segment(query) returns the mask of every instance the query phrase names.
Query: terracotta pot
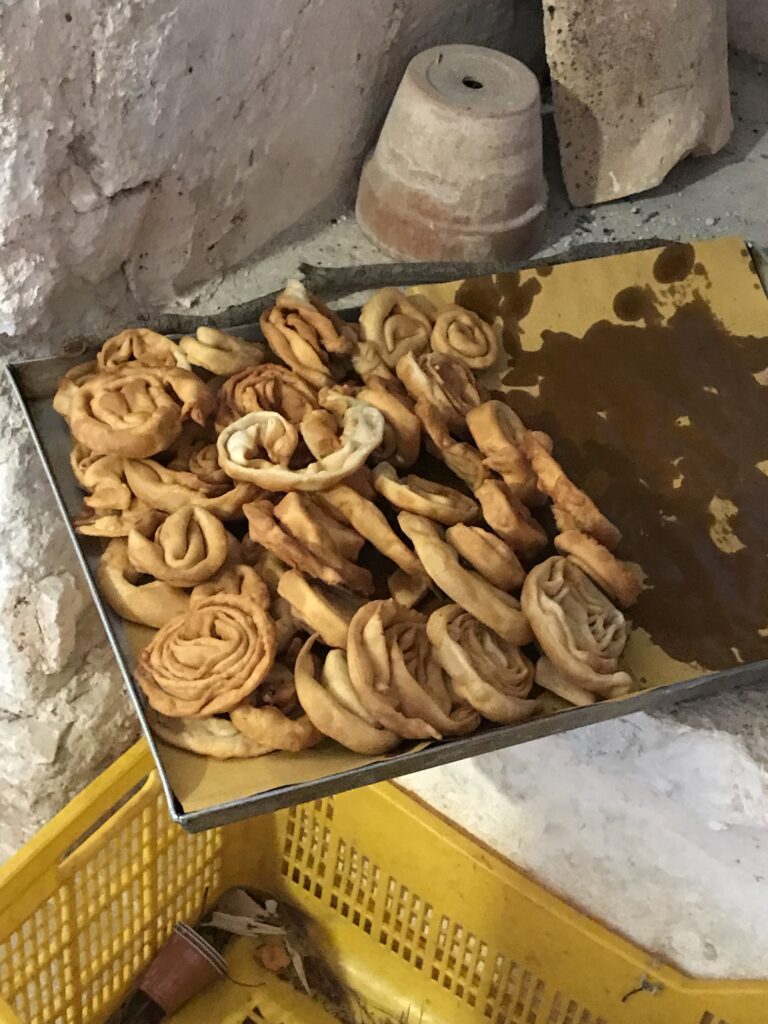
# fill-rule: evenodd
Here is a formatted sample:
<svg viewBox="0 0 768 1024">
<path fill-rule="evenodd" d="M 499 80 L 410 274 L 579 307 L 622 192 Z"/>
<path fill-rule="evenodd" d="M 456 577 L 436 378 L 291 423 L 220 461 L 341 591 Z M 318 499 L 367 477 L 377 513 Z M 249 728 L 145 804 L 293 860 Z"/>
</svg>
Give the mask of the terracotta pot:
<svg viewBox="0 0 768 1024">
<path fill-rule="evenodd" d="M 424 51 L 410 62 L 393 101 L 377 143 L 366 162 L 360 181 L 356 210 L 359 226 L 379 247 L 399 258 L 418 260 L 470 260 L 523 255 L 535 248 L 547 199 L 547 187 L 543 176 L 540 97 L 537 79 L 522 63 L 507 55 L 476 45 L 447 45 Z"/>
<path fill-rule="evenodd" d="M 144 993 L 168 1015 L 172 1015 L 194 996 L 219 978 L 226 975 L 226 962 L 210 943 L 187 925 L 177 924 L 168 939 L 145 971 L 138 984 L 138 989 Z"/>
</svg>

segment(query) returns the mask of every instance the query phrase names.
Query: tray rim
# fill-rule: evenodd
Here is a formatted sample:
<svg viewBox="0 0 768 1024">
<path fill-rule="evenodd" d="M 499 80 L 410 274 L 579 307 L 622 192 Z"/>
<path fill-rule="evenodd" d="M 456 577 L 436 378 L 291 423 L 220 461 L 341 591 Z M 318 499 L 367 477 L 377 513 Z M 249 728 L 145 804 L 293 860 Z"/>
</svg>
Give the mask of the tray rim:
<svg viewBox="0 0 768 1024">
<path fill-rule="evenodd" d="M 139 689 L 126 662 L 84 550 L 72 524 L 50 460 L 44 438 L 40 434 L 28 402 L 38 399 L 26 393 L 21 379 L 25 371 L 70 359 L 76 364 L 86 353 L 85 346 L 78 352 L 26 360 L 9 361 L 5 366 L 5 376 L 22 410 L 47 479 L 122 678 L 153 757 L 171 818 L 188 832 L 195 833 L 313 800 L 509 747 L 640 712 L 661 709 L 700 696 L 709 695 L 731 689 L 768 679 L 768 658 L 676 682 L 664 684 L 622 697 L 602 701 L 586 707 L 573 707 L 519 723 L 491 726 L 469 736 L 454 738 L 314 780 L 289 784 L 194 811 L 185 811 L 173 791 L 155 737 L 145 715 Z M 258 325 L 250 321 L 228 328 L 234 332 L 257 329 Z M 762 255 L 758 248 L 747 242 L 751 256 Z M 766 282 L 759 276 L 766 292 Z"/>
</svg>

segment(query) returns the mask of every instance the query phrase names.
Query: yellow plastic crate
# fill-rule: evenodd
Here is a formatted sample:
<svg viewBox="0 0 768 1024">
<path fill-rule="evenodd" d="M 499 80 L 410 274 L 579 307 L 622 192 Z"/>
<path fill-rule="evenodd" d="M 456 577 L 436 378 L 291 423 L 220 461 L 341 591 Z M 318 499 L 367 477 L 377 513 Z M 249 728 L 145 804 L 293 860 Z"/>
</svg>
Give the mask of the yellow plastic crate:
<svg viewBox="0 0 768 1024">
<path fill-rule="evenodd" d="M 91 1024 L 104 1020 L 178 920 L 195 920 L 204 898 L 211 906 L 224 889 L 238 884 L 268 890 L 304 909 L 314 919 L 326 953 L 345 984 L 378 1010 L 369 1019 L 430 1024 L 767 1024 L 768 982 L 702 982 L 686 978 L 590 920 L 387 783 L 191 836 L 170 822 L 148 752 L 140 742 L 97 779 L 0 870 L 0 1024 Z M 263 983 L 250 989 L 223 981 L 176 1015 L 177 1024 L 241 1024 L 249 1012 L 275 1024 L 327 1024 L 332 1018 L 316 1004 L 270 974 L 254 979 L 254 960 L 236 939 L 228 953 L 233 976 Z"/>
</svg>

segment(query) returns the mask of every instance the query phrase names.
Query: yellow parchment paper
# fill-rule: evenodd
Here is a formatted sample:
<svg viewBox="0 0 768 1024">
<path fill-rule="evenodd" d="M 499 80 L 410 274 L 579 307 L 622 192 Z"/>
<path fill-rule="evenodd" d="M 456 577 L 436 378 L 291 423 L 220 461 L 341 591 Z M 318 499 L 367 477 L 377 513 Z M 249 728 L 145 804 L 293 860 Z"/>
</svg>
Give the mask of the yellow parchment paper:
<svg viewBox="0 0 768 1024">
<path fill-rule="evenodd" d="M 648 588 L 630 613 L 634 627 L 624 661 L 641 687 L 657 686 L 767 657 L 768 649 L 768 589 L 764 584 L 768 551 L 768 303 L 742 240 L 728 238 L 417 289 L 442 304 L 456 300 L 497 323 L 504 339 L 505 359 L 485 375 L 485 383 L 503 395 L 530 426 L 550 432 L 559 461 L 625 534 L 618 554 L 641 563 L 649 575 Z M 160 745 L 172 789 L 188 812 L 371 763 L 328 743 L 299 755 L 273 754 L 252 760 L 219 762 Z"/>
</svg>

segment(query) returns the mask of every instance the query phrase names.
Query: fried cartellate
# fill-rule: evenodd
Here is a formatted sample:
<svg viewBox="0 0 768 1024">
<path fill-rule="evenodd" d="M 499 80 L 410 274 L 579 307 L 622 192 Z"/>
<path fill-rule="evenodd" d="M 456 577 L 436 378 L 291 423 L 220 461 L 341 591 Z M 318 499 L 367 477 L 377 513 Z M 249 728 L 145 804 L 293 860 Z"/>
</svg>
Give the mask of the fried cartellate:
<svg viewBox="0 0 768 1024">
<path fill-rule="evenodd" d="M 267 585 L 253 566 L 241 563 L 226 564 L 208 580 L 195 586 L 190 593 L 190 606 L 194 607 L 209 597 L 221 593 L 243 596 L 255 602 L 266 611 L 270 610 L 271 596 Z"/>
<path fill-rule="evenodd" d="M 452 488 L 413 474 L 399 478 L 394 468 L 389 463 L 381 463 L 374 469 L 372 477 L 375 490 L 396 508 L 429 518 L 446 525 L 477 520 L 479 512 L 477 503 L 467 496 Z"/>
<path fill-rule="evenodd" d="M 303 711 L 297 699 L 292 669 L 280 662 L 276 662 L 261 686 L 229 713 L 232 724 L 245 736 L 252 741 L 277 750 L 297 752 L 315 745 L 323 739 L 322 735 Z"/>
<path fill-rule="evenodd" d="M 318 408 L 317 390 L 300 376 L 283 366 L 271 363 L 245 368 L 229 377 L 222 385 L 218 394 L 218 407 L 216 415 L 216 427 L 218 431 L 251 412 L 276 412 L 296 427 L 309 412 Z"/>
<path fill-rule="evenodd" d="M 52 401 L 53 409 L 66 420 L 69 421 L 71 402 L 73 397 L 79 388 L 100 374 L 96 359 L 84 363 L 76 365 L 66 372 L 60 380 Z"/>
<path fill-rule="evenodd" d="M 485 466 L 500 475 L 510 491 L 527 504 L 540 504 L 543 497 L 537 486 L 537 478 L 526 455 L 521 448 L 521 442 L 526 433 L 526 428 L 514 411 L 503 402 L 492 400 L 483 403 L 468 412 L 466 422 L 477 448 L 483 453 Z"/>
<path fill-rule="evenodd" d="M 397 569 L 387 577 L 387 587 L 391 598 L 398 604 L 406 608 L 413 608 L 430 592 L 430 582 L 428 577 L 420 571 L 420 574 L 408 574 L 401 569 Z"/>
<path fill-rule="evenodd" d="M 412 542 L 425 572 L 448 597 L 505 639 L 521 645 L 531 641 L 531 630 L 517 600 L 492 584 L 477 572 L 465 568 L 460 564 L 458 552 L 445 541 L 441 529 L 428 519 L 402 511 L 397 518 L 401 528 Z"/>
<path fill-rule="evenodd" d="M 255 757 L 269 753 L 273 748 L 250 739 L 241 733 L 229 719 L 216 717 L 204 718 L 170 717 L 158 713 L 149 708 L 145 714 L 154 734 L 167 743 L 177 748 L 219 760 Z"/>
<path fill-rule="evenodd" d="M 125 619 L 155 628 L 160 628 L 173 618 L 187 610 L 189 603 L 188 592 L 161 581 L 140 582 L 142 574 L 135 570 L 128 559 L 126 538 L 116 538 L 109 543 L 99 559 L 97 578 L 101 594 L 109 605 Z"/>
<path fill-rule="evenodd" d="M 273 507 L 268 501 L 261 499 L 244 506 L 243 510 L 248 520 L 251 538 L 270 551 L 284 563 L 332 586 L 340 586 L 358 593 L 369 594 L 374 584 L 370 572 L 346 559 L 327 544 L 317 545 L 294 536 L 277 521 Z"/>
<path fill-rule="evenodd" d="M 451 545 L 472 568 L 501 590 L 509 591 L 521 585 L 525 576 L 525 571 L 515 554 L 506 542 L 494 534 L 480 527 L 459 523 L 446 530 L 446 538 Z"/>
<path fill-rule="evenodd" d="M 95 453 L 80 443 L 75 443 L 70 454 L 70 466 L 79 485 L 90 494 L 87 499 L 90 509 L 125 510 L 131 507 L 134 496 L 125 480 L 123 458 L 114 454 L 104 455 Z"/>
<path fill-rule="evenodd" d="M 573 702 L 579 702 L 549 684 L 559 676 L 578 697 L 581 690 L 587 703 L 597 696 L 606 698 L 621 696 L 629 692 L 633 682 L 629 674 L 619 669 L 619 660 L 627 641 L 628 631 L 624 616 L 570 558 L 558 554 L 531 569 L 523 585 L 521 602 L 538 644 L 554 670 L 546 682 L 537 674 L 536 681 Z"/>
<path fill-rule="evenodd" d="M 274 507 L 274 513 L 282 527 L 302 542 L 321 548 L 325 545 L 329 545 L 345 559 L 356 560 L 364 543 L 364 538 L 346 522 L 334 515 L 332 506 L 327 506 L 319 500 L 322 493 L 289 492 Z"/>
<path fill-rule="evenodd" d="M 503 639 L 456 604 L 449 604 L 430 614 L 427 626 L 427 632 L 438 660 L 451 679 L 455 693 L 477 710 L 485 719 L 501 724 L 508 724 L 531 717 L 539 708 L 538 701 L 528 699 L 533 681 L 533 665 L 513 642 Z"/>
<path fill-rule="evenodd" d="M 188 418 L 202 424 L 213 409 L 214 399 L 205 384 L 191 372 L 180 369 L 160 370 L 129 364 L 120 369 L 101 373 L 89 379 L 72 394 L 69 410 L 70 428 L 75 439 L 97 453 L 113 453 L 132 458 L 145 458 L 168 448 L 180 435 L 183 424 Z"/>
<path fill-rule="evenodd" d="M 302 283 L 290 279 L 274 305 L 261 314 L 260 325 L 269 346 L 276 355 L 297 374 L 318 388 L 331 383 L 333 378 L 331 357 L 350 354 L 357 342 L 356 331 L 316 298 L 308 294 Z"/>
<path fill-rule="evenodd" d="M 365 401 L 379 409 L 385 420 L 384 435 L 381 445 L 371 454 L 374 462 L 389 461 L 398 468 L 410 468 L 418 457 L 421 443 L 421 428 L 419 420 L 413 410 L 413 403 L 400 383 L 395 378 L 387 379 L 374 374 L 368 376 L 364 386 L 358 391 L 356 397 L 360 400 Z"/>
<path fill-rule="evenodd" d="M 498 478 L 488 478 L 473 492 L 482 510 L 482 514 L 488 526 L 524 559 L 532 559 L 547 543 L 547 537 L 543 528 L 533 517 L 525 504 Z"/>
<path fill-rule="evenodd" d="M 489 368 L 497 359 L 499 352 L 499 343 L 496 330 L 476 313 L 457 305 L 451 305 L 437 311 L 431 334 L 430 341 L 433 351 L 454 356 L 474 370 Z"/>
<path fill-rule="evenodd" d="M 81 535 L 107 538 L 126 537 L 138 522 L 142 520 L 154 510 L 134 497 L 127 509 L 94 508 L 89 503 L 89 498 L 85 497 L 81 511 L 73 518 L 73 524 L 76 532 Z"/>
<path fill-rule="evenodd" d="M 401 737 L 395 733 L 379 726 L 360 700 L 350 680 L 346 656 L 342 650 L 331 650 L 326 657 L 321 673 L 318 669 L 317 661 L 312 652 L 317 637 L 316 633 L 308 639 L 300 651 L 294 667 L 296 690 L 301 706 L 319 731 L 348 749 L 363 755 L 375 756 L 388 752 L 401 742 Z"/>
<path fill-rule="evenodd" d="M 348 632 L 347 655 L 350 679 L 360 702 L 376 723 L 406 738 L 439 738 L 470 733 L 479 725 L 479 715 L 464 702 L 457 700 L 435 656 L 426 631 L 426 616 L 417 611 L 404 608 L 391 599 L 364 604 L 353 617 Z"/>
<path fill-rule="evenodd" d="M 357 402 L 345 413 L 339 449 L 299 469 L 292 469 L 289 464 L 298 444 L 299 436 L 296 428 L 279 414 L 270 412 L 250 413 L 226 427 L 218 437 L 219 463 L 231 477 L 253 483 L 268 491 L 320 491 L 333 486 L 353 474 L 363 466 L 369 454 L 382 442 L 384 424 L 383 416 L 378 410 L 364 402 Z"/>
<path fill-rule="evenodd" d="M 137 460 L 125 459 L 124 464 L 124 474 L 132 493 L 148 506 L 171 513 L 191 505 L 202 508 L 223 520 L 241 517 L 243 504 L 254 499 L 259 492 L 253 484 L 234 481 L 222 472 L 223 482 L 211 483 L 193 471 L 171 469 L 152 459 Z M 215 445 L 207 447 L 216 452 Z"/>
<path fill-rule="evenodd" d="M 153 709 L 171 717 L 205 717 L 228 711 L 239 704 L 263 682 L 272 666 L 275 654 L 275 626 L 270 616 L 254 601 L 243 596 L 216 593 L 163 626 L 139 655 L 135 676 Z"/>
<path fill-rule="evenodd" d="M 264 360 L 265 350 L 263 344 L 248 341 L 210 326 L 202 326 L 197 328 L 195 337 L 186 335 L 179 340 L 180 349 L 191 365 L 200 367 L 216 375 L 232 375 L 246 368 L 260 364 Z"/>
<path fill-rule="evenodd" d="M 166 336 L 146 328 L 131 328 L 122 331 L 104 342 L 97 355 L 97 364 L 100 371 L 116 370 L 128 364 L 161 369 L 172 369 L 176 367 L 189 371 L 190 365 L 186 357 L 176 342 Z"/>
<path fill-rule="evenodd" d="M 576 529 L 593 537 L 611 551 L 617 546 L 621 538 L 620 532 L 600 511 L 591 499 L 572 482 L 538 437 L 527 431 L 520 444 L 536 475 L 539 489 L 552 499 L 555 517 L 561 532 Z"/>
<path fill-rule="evenodd" d="M 624 607 L 628 607 L 636 601 L 641 589 L 641 574 L 635 567 L 619 560 L 606 548 L 592 537 L 577 530 L 570 530 L 557 535 L 554 542 L 557 550 L 566 555 L 613 599 L 618 601 Z"/>
<path fill-rule="evenodd" d="M 186 506 L 167 516 L 158 512 L 149 513 L 129 532 L 127 545 L 128 557 L 135 570 L 176 586 L 191 587 L 210 579 L 224 564 L 237 542 L 227 532 L 219 519 L 204 509 L 194 506 Z"/>
<path fill-rule="evenodd" d="M 485 390 L 477 382 L 471 370 L 459 359 L 454 356 L 431 352 L 416 356 L 411 352 L 401 358 L 397 365 L 397 376 L 418 406 L 421 401 L 435 406 L 444 418 L 450 432 L 458 436 L 467 436 L 466 417 L 470 410 L 484 401 L 487 396 Z"/>
<path fill-rule="evenodd" d="M 421 566 L 415 554 L 392 529 L 383 513 L 375 504 L 352 487 L 345 484 L 341 484 L 326 491 L 320 492 L 317 497 L 320 503 L 348 522 L 361 537 L 370 542 L 373 546 L 407 573 L 411 575 L 421 575 Z"/>
<path fill-rule="evenodd" d="M 354 614 L 364 602 L 363 599 L 309 578 L 296 570 L 287 570 L 278 581 L 278 594 L 290 603 L 294 619 L 309 632 L 319 634 L 321 641 L 331 647 L 346 648 L 349 624 Z"/>
<path fill-rule="evenodd" d="M 396 367 L 399 359 L 408 353 L 420 353 L 428 347 L 432 329 L 434 306 L 422 296 L 409 297 L 394 287 L 387 287 L 379 290 L 365 303 L 360 312 L 360 341 L 352 361 L 358 374 L 365 379 L 370 374 L 378 372 L 385 376 Z"/>
</svg>

